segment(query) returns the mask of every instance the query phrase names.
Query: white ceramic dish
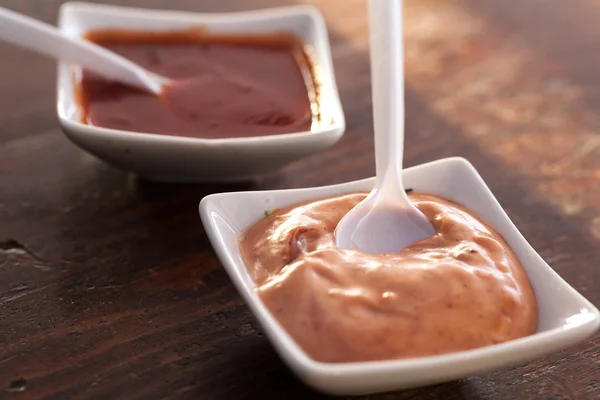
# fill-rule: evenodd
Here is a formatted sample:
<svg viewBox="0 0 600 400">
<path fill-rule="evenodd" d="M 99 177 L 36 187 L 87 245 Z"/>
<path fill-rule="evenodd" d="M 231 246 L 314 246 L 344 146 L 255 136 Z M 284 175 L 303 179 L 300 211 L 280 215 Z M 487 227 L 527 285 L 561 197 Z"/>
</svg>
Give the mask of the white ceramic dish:
<svg viewBox="0 0 600 400">
<path fill-rule="evenodd" d="M 240 255 L 238 238 L 243 231 L 264 216 L 265 210 L 288 206 L 302 201 L 353 192 L 371 190 L 375 179 L 370 179 L 324 187 L 302 189 L 256 192 L 223 193 L 207 196 L 200 202 L 200 213 L 204 227 L 217 254 L 234 284 L 262 326 L 267 336 L 286 364 L 308 385 L 325 392 L 340 395 L 356 395 L 409 388 L 453 380 L 496 369 L 525 362 L 570 346 L 593 334 L 600 324 L 600 313 L 594 306 L 564 281 L 536 252 L 516 228 L 473 166 L 463 158 L 448 158 L 404 170 L 403 175 L 406 187 L 418 192 L 435 194 L 466 206 L 495 227 L 503 236 L 515 252 L 526 270 L 537 296 L 539 311 L 539 328 L 537 333 L 528 337 L 489 347 L 445 355 L 402 360 L 336 364 L 323 363 L 312 360 L 290 337 L 262 304 Z"/>
<path fill-rule="evenodd" d="M 59 17 L 59 28 L 69 35 L 80 36 L 93 29 L 126 29 L 156 31 L 183 30 L 195 27 L 202 27 L 212 33 L 223 34 L 259 34 L 280 31 L 290 32 L 301 38 L 312 50 L 316 62 L 317 76 L 320 83 L 322 110 L 331 123 L 311 132 L 302 132 L 265 137 L 222 139 L 201 139 L 156 135 L 101 128 L 82 124 L 74 93 L 73 68 L 61 62 L 58 68 L 58 98 L 57 109 L 60 122 L 65 134 L 77 145 L 107 162 L 125 170 L 132 171 L 148 179 L 168 181 L 229 181 L 246 179 L 255 174 L 275 169 L 285 164 L 326 149 L 339 140 L 345 129 L 345 121 L 336 86 L 327 32 L 323 17 L 314 7 L 301 5 L 253 11 L 221 14 L 208 14 L 140 9 L 72 2 L 62 4 Z"/>
</svg>

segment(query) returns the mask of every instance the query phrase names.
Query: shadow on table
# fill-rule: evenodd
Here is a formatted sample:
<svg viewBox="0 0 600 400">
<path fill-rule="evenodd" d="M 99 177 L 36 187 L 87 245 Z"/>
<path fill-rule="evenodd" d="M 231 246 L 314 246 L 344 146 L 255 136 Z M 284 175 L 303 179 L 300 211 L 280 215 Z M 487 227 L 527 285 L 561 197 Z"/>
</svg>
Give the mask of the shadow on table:
<svg viewBox="0 0 600 400">
<path fill-rule="evenodd" d="M 67 228 L 66 238 L 61 241 L 61 252 L 69 257 L 66 273 L 61 283 L 65 307 L 71 312 L 77 311 L 81 305 L 105 301 L 120 303 L 120 309 L 127 309 L 128 304 L 144 302 L 150 294 L 161 294 L 162 301 L 168 301 L 169 292 L 194 297 L 194 291 L 207 287 L 203 279 L 212 278 L 214 274 L 223 275 L 220 279 L 225 280 L 225 276 L 204 231 L 199 217 L 198 206 L 202 198 L 212 193 L 251 190 L 255 188 L 253 182 L 233 184 L 173 184 L 149 182 L 135 177 L 116 174 L 111 168 L 99 168 L 97 173 L 104 171 L 113 183 L 109 184 L 104 181 L 98 198 L 89 199 L 86 204 L 65 215 L 62 222 Z M 93 180 L 102 182 L 101 175 Z M 111 192 L 122 194 L 111 196 Z"/>
<path fill-rule="evenodd" d="M 186 398 L 246 398 L 251 399 L 264 397 L 267 392 L 270 398 L 301 399 L 327 399 L 341 398 L 322 394 L 311 389 L 298 380 L 284 364 L 264 337 L 260 335 L 262 340 L 255 336 L 235 342 L 228 346 L 227 353 L 221 363 L 228 365 L 227 369 L 223 368 L 221 373 L 217 373 L 210 376 L 201 373 L 194 383 L 187 382 L 186 387 L 190 389 L 185 394 Z M 474 388 L 465 380 L 415 389 L 361 397 L 355 399 L 394 399 L 400 400 L 407 399 L 420 400 L 435 399 L 456 400 L 477 398 Z M 219 371 L 219 365 L 214 365 L 209 368 Z"/>
</svg>

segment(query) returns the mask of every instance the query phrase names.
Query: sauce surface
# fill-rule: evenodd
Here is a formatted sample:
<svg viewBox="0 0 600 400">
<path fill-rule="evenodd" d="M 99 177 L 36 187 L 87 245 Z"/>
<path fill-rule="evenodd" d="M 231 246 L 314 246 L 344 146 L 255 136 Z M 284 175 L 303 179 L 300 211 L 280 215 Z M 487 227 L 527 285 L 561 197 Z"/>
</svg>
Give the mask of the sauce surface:
<svg viewBox="0 0 600 400">
<path fill-rule="evenodd" d="M 161 97 L 103 79 L 88 71 L 83 71 L 79 94 L 84 123 L 108 128 L 139 132 L 191 137 L 214 138 L 263 136 L 308 131 L 318 118 L 315 108 L 317 94 L 307 54 L 302 43 L 294 37 L 282 34 L 265 36 L 210 36 L 197 31 L 161 33 L 118 31 L 97 31 L 88 33 L 87 39 L 129 59 L 150 71 L 174 79 L 174 84 L 164 90 Z"/>
<path fill-rule="evenodd" d="M 448 353 L 496 344 L 536 333 L 538 320 L 536 299 L 526 274 L 517 258 L 499 233 L 465 209 L 444 199 L 428 195 L 410 194 L 411 200 L 431 222 L 438 234 L 406 247 L 401 253 L 375 255 L 335 248 L 334 231 L 340 219 L 364 198 L 366 194 L 350 194 L 342 196 L 305 203 L 277 211 L 252 226 L 241 238 L 242 255 L 264 304 L 292 337 L 314 360 L 325 362 L 349 362 L 407 358 Z"/>
</svg>

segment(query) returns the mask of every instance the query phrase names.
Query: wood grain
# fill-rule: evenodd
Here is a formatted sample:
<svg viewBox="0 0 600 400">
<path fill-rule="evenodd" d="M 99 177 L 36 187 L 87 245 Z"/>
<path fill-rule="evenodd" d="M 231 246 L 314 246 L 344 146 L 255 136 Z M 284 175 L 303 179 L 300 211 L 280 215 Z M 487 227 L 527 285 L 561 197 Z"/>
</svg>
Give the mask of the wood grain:
<svg viewBox="0 0 600 400">
<path fill-rule="evenodd" d="M 224 273 L 209 244 L 197 214 L 197 203 L 206 194 L 222 191 L 300 187 L 340 182 L 371 176 L 374 171 L 366 20 L 363 0 L 311 1 L 323 11 L 328 23 L 335 67 L 348 127 L 345 137 L 331 149 L 241 185 L 170 185 L 145 182 L 113 168 L 80 151 L 61 134 L 55 115 L 55 67 L 52 61 L 0 43 L 0 399 L 322 398 L 301 384 L 283 366 Z M 595 0 L 530 0 L 406 0 L 407 87 L 407 166 L 455 154 L 466 157 L 476 166 L 524 235 L 561 276 L 595 304 L 600 306 L 600 119 L 598 112 L 600 105 L 600 4 Z M 600 335 L 596 335 L 584 343 L 528 364 L 443 385 L 371 397 L 377 399 L 590 399 L 600 398 Z M 211 0 L 116 0 L 105 3 L 201 11 L 223 11 L 258 8 L 292 2 L 272 0 L 225 1 Z M 0 0 L 1 5 L 54 23 L 60 0 Z"/>
</svg>

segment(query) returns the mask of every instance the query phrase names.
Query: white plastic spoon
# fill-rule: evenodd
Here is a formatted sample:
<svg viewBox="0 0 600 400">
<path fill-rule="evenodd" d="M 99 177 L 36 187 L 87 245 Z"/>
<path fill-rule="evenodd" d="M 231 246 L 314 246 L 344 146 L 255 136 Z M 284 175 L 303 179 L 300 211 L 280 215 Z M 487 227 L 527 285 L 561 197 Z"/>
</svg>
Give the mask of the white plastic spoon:
<svg viewBox="0 0 600 400">
<path fill-rule="evenodd" d="M 4 8 L 0 6 L 0 40 L 67 62 L 77 64 L 98 74 L 109 79 L 142 89 L 158 95 L 162 92 L 164 86 L 170 83 L 169 79 L 150 72 L 123 57 L 105 49 L 91 42 L 85 40 L 67 36 L 58 29 L 53 26 Z"/>
<path fill-rule="evenodd" d="M 409 200 L 402 183 L 402 168 L 404 137 L 404 80 L 403 55 L 402 0 L 369 0 L 370 50 L 375 142 L 376 170 L 376 185 L 367 198 L 350 211 L 339 223 L 336 229 L 336 241 L 339 248 L 352 248 L 369 253 L 381 253 L 398 252 L 411 243 L 433 235 L 435 231 L 427 219 Z"/>
</svg>

